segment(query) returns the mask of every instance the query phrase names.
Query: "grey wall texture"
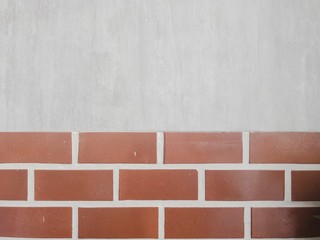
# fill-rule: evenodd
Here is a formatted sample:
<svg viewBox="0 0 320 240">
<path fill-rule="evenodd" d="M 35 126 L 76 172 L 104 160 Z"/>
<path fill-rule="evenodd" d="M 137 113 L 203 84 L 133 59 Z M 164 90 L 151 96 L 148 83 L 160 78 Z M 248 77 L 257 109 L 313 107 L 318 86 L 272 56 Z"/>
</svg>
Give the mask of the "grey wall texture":
<svg viewBox="0 0 320 240">
<path fill-rule="evenodd" d="M 167 0 L 0 0 L 0 131 L 147 131 L 151 130 L 178 131 L 227 131 L 248 130 L 271 131 L 320 131 L 320 1 L 314 0 Z"/>
</svg>

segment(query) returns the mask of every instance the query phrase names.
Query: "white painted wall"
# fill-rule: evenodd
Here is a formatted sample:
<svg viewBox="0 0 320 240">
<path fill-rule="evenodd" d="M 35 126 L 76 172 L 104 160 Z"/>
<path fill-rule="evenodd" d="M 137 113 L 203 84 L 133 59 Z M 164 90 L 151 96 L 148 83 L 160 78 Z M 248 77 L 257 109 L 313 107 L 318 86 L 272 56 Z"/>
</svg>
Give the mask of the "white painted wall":
<svg viewBox="0 0 320 240">
<path fill-rule="evenodd" d="M 314 0 L 146 0 L 0 0 L 0 131 L 7 131 L 117 131 L 178 130 L 193 131 L 270 130 L 320 131 L 320 1 Z"/>
</svg>

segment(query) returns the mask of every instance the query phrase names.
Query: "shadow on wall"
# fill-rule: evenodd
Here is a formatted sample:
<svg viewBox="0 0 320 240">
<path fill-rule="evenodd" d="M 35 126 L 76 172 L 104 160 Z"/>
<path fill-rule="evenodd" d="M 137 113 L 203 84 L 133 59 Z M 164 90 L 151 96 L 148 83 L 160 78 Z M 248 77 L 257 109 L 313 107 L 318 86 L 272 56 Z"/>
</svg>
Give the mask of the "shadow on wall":
<svg viewBox="0 0 320 240">
<path fill-rule="evenodd" d="M 295 229 L 295 236 L 298 237 L 318 237 L 320 233 L 320 219 L 315 217 L 320 215 L 320 208 L 312 208 L 308 209 L 297 209 L 292 212 L 293 213 L 288 213 L 293 215 L 292 220 L 293 218 L 295 223 L 291 223 Z M 306 236 L 306 233 L 308 235 L 310 236 Z"/>
<path fill-rule="evenodd" d="M 257 238 L 266 238 L 264 237 L 273 238 L 285 238 L 290 237 L 295 238 L 318 237 L 320 234 L 320 207 L 316 207 L 282 208 L 256 208 L 252 209 L 252 237 Z"/>
</svg>

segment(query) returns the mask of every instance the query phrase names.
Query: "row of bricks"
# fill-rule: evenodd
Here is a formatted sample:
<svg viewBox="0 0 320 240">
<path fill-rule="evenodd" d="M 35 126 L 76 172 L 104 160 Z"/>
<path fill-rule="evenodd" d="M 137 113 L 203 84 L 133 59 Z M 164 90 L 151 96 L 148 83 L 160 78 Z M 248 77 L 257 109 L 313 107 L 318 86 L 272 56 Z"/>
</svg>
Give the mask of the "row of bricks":
<svg viewBox="0 0 320 240">
<path fill-rule="evenodd" d="M 164 133 L 164 163 L 242 163 L 242 133 Z M 103 133 L 79 133 L 79 163 L 156 163 L 157 159 L 157 133 Z M 72 160 L 71 148 L 72 144 L 71 133 L 14 133 L 0 133 L 0 163 L 59 163 L 70 164 Z M 250 154 L 250 163 L 320 163 L 320 133 L 292 133 L 250 133 L 249 144 Z"/>
<path fill-rule="evenodd" d="M 79 238 L 158 238 L 158 208 L 78 208 L 78 234 Z M 165 238 L 244 238 L 244 208 L 164 208 L 164 232 Z M 68 238 L 72 237 L 72 208 L 64 207 L 49 208 L 5 207 L 0 207 L 0 236 L 5 237 L 54 238 Z M 253 238 L 282 238 L 297 237 L 301 238 L 310 237 L 320 237 L 320 220 L 316 218 L 320 213 L 320 208 L 251 208 L 251 234 Z"/>
<path fill-rule="evenodd" d="M 280 200 L 284 200 L 285 182 L 284 171 L 262 170 L 205 170 L 205 200 L 227 201 Z M 197 170 L 119 170 L 119 200 L 198 200 L 198 174 Z M 35 170 L 35 200 L 85 200 L 90 201 L 113 200 L 113 170 Z M 320 171 L 292 171 L 292 201 L 320 201 Z M 27 170 L 0 170 L 0 200 L 27 200 Z"/>
</svg>

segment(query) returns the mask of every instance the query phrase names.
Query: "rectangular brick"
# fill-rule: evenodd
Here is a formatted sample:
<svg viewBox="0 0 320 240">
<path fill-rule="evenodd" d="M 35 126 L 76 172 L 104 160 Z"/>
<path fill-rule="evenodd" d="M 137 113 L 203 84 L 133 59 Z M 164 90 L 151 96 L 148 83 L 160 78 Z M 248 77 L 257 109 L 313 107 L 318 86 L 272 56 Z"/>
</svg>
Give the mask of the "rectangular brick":
<svg viewBox="0 0 320 240">
<path fill-rule="evenodd" d="M 0 200 L 27 200 L 27 171 L 25 170 L 0 170 Z"/>
<path fill-rule="evenodd" d="M 158 208 L 79 208 L 79 238 L 158 238 Z"/>
<path fill-rule="evenodd" d="M 250 162 L 253 163 L 305 163 L 311 164 L 320 163 L 320 133 L 310 133 L 288 132 L 277 133 L 277 132 L 263 132 L 259 133 L 250 133 Z"/>
<path fill-rule="evenodd" d="M 2 132 L 0 135 L 0 163 L 71 163 L 71 151 L 71 133 L 49 133 L 41 132 L 43 133 L 19 132 Z"/>
<path fill-rule="evenodd" d="M 315 217 L 316 215 L 320 215 L 320 208 L 252 208 L 252 238 L 299 238 L 316 237 L 320 237 L 320 220 Z"/>
<path fill-rule="evenodd" d="M 225 201 L 243 201 L 266 200 L 284 200 L 284 171 L 275 171 L 253 170 L 207 170 L 205 173 L 206 200 Z"/>
<path fill-rule="evenodd" d="M 168 238 L 244 238 L 244 214 L 243 208 L 165 208 L 165 237 Z"/>
<path fill-rule="evenodd" d="M 79 140 L 79 163 L 156 163 L 156 133 L 103 133 L 80 133 Z"/>
<path fill-rule="evenodd" d="M 40 170 L 35 172 L 35 200 L 85 200 L 90 201 L 113 200 L 113 174 L 112 170 Z"/>
<path fill-rule="evenodd" d="M 198 175 L 196 170 L 120 170 L 120 200 L 196 200 L 198 197 Z"/>
<path fill-rule="evenodd" d="M 292 200 L 295 201 L 320 201 L 320 171 L 292 171 Z"/>
<path fill-rule="evenodd" d="M 0 207 L 0 237 L 8 237 L 31 238 L 70 238 L 72 235 L 72 209 L 70 208 L 50 207 L 46 208 L 34 207 L 26 208 L 28 207 Z"/>
<path fill-rule="evenodd" d="M 164 137 L 165 139 L 165 146 L 164 153 L 165 163 L 228 163 L 242 163 L 242 133 L 198 133 L 194 132 L 192 133 L 165 133 Z"/>
</svg>

